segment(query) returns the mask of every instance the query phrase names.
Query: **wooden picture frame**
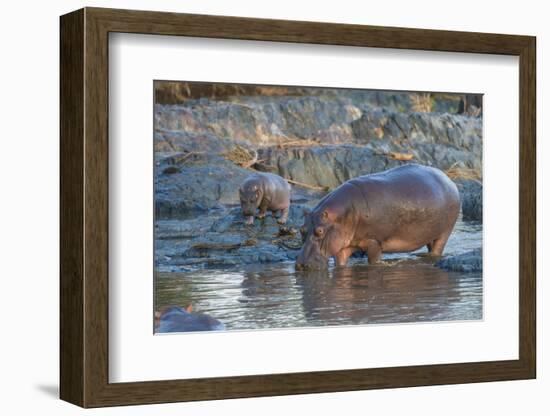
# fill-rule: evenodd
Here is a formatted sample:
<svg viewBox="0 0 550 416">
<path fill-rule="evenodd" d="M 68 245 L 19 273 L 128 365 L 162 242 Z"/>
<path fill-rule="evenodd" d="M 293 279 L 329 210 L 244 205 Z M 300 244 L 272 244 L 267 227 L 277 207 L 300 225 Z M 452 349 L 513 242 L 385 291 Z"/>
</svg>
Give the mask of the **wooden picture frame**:
<svg viewBox="0 0 550 416">
<path fill-rule="evenodd" d="M 91 407 L 342 391 L 536 378 L 536 274 L 536 167 L 535 130 L 536 91 L 535 87 L 536 41 L 534 37 L 524 36 L 336 24 L 92 8 L 85 8 L 63 16 L 60 21 L 61 107 L 61 154 L 60 339 L 60 395 L 63 400 L 85 407 Z M 519 57 L 520 75 L 520 147 L 520 175 L 519 332 L 519 359 L 515 360 L 348 370 L 124 383 L 109 383 L 108 374 L 108 116 L 108 36 L 110 32 L 305 43 L 473 53 L 513 55 Z"/>
</svg>

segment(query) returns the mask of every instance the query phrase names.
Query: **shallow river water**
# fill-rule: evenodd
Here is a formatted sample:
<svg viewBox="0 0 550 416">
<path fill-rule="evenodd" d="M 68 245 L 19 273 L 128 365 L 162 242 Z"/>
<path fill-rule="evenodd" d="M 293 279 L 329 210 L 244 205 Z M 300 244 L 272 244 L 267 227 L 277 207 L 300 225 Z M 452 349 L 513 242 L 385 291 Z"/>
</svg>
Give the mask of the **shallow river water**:
<svg viewBox="0 0 550 416">
<path fill-rule="evenodd" d="M 483 282 L 481 273 L 469 273 L 449 272 L 435 267 L 432 261 L 415 253 L 384 256 L 384 264 L 369 266 L 366 258 L 352 259 L 349 266 L 340 268 L 331 267 L 326 272 L 297 272 L 291 262 L 242 266 L 223 269 L 206 269 L 183 273 L 158 273 L 155 282 L 155 309 L 159 310 L 168 305 L 193 306 L 194 311 L 208 314 L 224 323 L 227 330 L 242 330 L 293 327 L 311 327 L 331 325 L 346 325 L 482 319 Z M 448 244 L 444 255 L 458 254 L 481 246 L 481 224 L 458 222 Z"/>
</svg>

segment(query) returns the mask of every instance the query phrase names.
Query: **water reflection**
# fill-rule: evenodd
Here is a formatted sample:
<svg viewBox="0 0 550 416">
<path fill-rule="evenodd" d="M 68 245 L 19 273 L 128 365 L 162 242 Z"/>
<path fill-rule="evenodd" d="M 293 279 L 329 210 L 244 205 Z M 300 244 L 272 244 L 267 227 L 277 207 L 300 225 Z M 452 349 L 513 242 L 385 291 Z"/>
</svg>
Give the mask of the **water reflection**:
<svg viewBox="0 0 550 416">
<path fill-rule="evenodd" d="M 482 294 L 481 275 L 460 275 L 447 272 L 420 261 L 396 262 L 378 266 L 355 265 L 351 267 L 337 268 L 328 273 L 297 275 L 296 282 L 303 290 L 303 305 L 306 319 L 312 323 L 323 322 L 327 325 L 335 325 L 343 323 L 356 324 L 451 320 L 481 319 L 481 300 Z"/>
<path fill-rule="evenodd" d="M 200 271 L 181 274 L 176 273 L 160 274 L 157 279 L 156 296 L 156 307 L 161 308 L 170 304 L 193 305 L 195 310 L 206 313 L 223 322 L 227 329 L 247 329 L 410 322 L 482 319 L 482 279 L 480 273 L 463 274 L 445 271 L 435 267 L 427 260 L 420 258 L 392 259 L 379 266 L 360 264 L 318 272 L 296 272 L 292 263 L 281 263 L 268 266 L 260 265 L 234 269 L 230 271 Z"/>
</svg>

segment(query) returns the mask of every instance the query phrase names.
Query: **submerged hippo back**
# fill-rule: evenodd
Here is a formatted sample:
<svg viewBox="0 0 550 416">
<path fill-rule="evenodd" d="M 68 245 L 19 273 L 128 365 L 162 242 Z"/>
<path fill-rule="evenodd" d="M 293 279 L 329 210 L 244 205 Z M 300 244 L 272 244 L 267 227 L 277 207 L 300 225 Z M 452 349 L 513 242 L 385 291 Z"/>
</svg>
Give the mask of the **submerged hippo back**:
<svg viewBox="0 0 550 416">
<path fill-rule="evenodd" d="M 194 313 L 188 311 L 180 307 L 176 307 L 172 306 L 163 311 L 160 317 L 156 332 L 162 333 L 177 332 L 186 332 L 205 331 L 224 330 L 225 326 L 218 320 L 206 314 Z"/>
</svg>

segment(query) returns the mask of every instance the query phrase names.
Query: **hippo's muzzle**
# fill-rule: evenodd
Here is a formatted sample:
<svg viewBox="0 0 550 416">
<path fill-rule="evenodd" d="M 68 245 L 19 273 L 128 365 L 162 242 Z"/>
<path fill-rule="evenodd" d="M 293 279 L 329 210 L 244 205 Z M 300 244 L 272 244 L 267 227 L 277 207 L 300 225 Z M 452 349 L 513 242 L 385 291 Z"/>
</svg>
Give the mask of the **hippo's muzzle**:
<svg viewBox="0 0 550 416">
<path fill-rule="evenodd" d="M 328 268 L 328 258 L 324 257 L 321 253 L 318 244 L 309 242 L 306 242 L 297 257 L 296 262 L 296 270 L 308 271 L 309 270 L 320 270 Z"/>
<path fill-rule="evenodd" d="M 247 204 L 242 203 L 241 205 L 241 209 L 243 214 L 245 217 L 254 216 L 256 212 L 257 208 L 254 204 L 246 203 Z"/>
</svg>

